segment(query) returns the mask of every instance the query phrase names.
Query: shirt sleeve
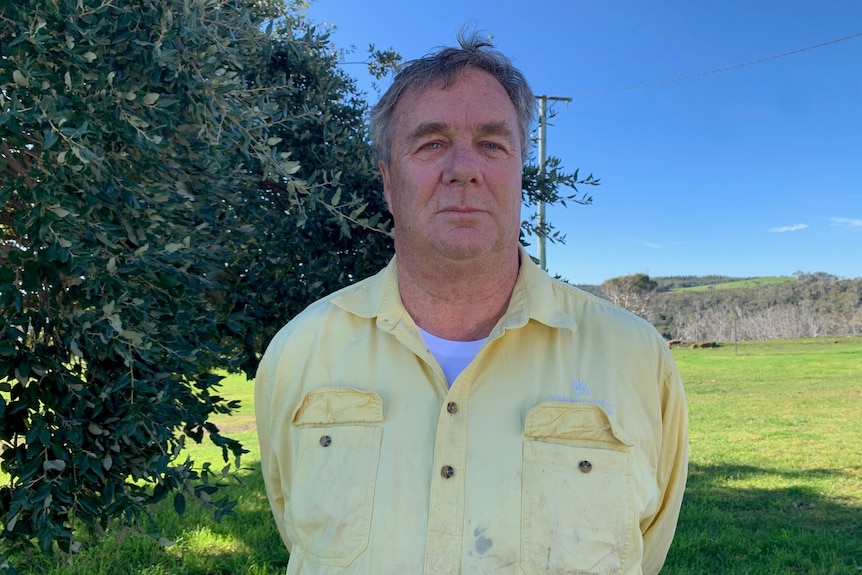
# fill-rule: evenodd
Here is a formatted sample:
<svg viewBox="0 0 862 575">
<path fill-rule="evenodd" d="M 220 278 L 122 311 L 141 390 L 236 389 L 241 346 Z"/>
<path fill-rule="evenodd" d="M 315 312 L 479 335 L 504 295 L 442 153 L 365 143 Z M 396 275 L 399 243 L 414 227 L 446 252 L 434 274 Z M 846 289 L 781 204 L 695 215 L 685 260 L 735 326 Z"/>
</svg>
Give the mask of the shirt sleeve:
<svg viewBox="0 0 862 575">
<path fill-rule="evenodd" d="M 278 354 L 271 344 L 259 365 L 255 380 L 255 391 L 254 395 L 256 424 L 260 449 L 261 466 L 267 494 L 274 519 L 282 539 L 289 552 L 293 546 L 288 537 L 284 520 L 287 502 L 282 483 L 281 454 L 285 446 L 281 445 L 282 435 L 273 431 L 275 402 L 273 397 L 276 380 L 276 370 L 278 362 Z"/>
<path fill-rule="evenodd" d="M 645 575 L 656 575 L 662 568 L 674 535 L 680 510 L 688 472 L 688 424 L 686 403 L 682 381 L 671 357 L 670 356 L 661 387 L 663 393 L 661 442 L 656 477 L 660 494 L 659 507 L 657 513 L 641 526 L 643 536 L 644 550 L 642 570 Z"/>
</svg>

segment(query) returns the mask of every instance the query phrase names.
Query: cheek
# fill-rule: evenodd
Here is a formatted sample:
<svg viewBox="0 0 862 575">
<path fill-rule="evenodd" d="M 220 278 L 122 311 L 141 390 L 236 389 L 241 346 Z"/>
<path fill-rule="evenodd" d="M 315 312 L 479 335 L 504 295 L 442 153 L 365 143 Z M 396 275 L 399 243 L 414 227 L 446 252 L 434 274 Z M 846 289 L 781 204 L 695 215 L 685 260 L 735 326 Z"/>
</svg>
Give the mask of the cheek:
<svg viewBox="0 0 862 575">
<path fill-rule="evenodd" d="M 422 209 L 435 199 L 437 190 L 434 178 L 427 173 L 419 170 L 412 170 L 409 175 L 401 174 L 393 174 L 389 193 L 394 209 L 404 212 L 408 211 L 412 213 Z"/>
<path fill-rule="evenodd" d="M 389 198 L 389 210 L 392 215 L 396 225 L 409 226 L 409 222 L 414 219 L 415 213 L 415 207 L 411 205 L 409 197 L 410 192 L 402 187 L 398 187 L 390 191 Z"/>
<path fill-rule="evenodd" d="M 504 180 L 500 180 L 498 189 L 502 192 L 500 200 L 503 204 L 511 206 L 520 213 L 522 198 L 522 194 L 521 185 L 522 181 L 521 176 L 522 172 L 520 170 L 515 173 L 511 174 Z"/>
</svg>

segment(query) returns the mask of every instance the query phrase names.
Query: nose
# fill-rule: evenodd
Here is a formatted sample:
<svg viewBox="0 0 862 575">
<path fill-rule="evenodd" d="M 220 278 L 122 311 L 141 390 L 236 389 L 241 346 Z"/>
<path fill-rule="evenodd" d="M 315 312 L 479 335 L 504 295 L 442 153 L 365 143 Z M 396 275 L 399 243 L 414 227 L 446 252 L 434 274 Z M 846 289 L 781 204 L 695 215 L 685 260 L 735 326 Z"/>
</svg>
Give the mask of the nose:
<svg viewBox="0 0 862 575">
<path fill-rule="evenodd" d="M 458 185 L 475 184 L 481 183 L 482 178 L 481 161 L 477 151 L 473 149 L 471 145 L 459 145 L 452 146 L 444 168 L 443 178 L 445 183 Z"/>
</svg>

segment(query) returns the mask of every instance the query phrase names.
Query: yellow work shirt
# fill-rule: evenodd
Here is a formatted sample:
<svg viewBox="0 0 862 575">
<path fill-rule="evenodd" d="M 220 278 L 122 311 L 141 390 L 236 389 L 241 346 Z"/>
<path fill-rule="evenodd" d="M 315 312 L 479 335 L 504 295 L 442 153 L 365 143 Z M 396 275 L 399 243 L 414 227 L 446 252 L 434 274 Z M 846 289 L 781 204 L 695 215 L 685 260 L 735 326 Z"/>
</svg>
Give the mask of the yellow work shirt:
<svg viewBox="0 0 862 575">
<path fill-rule="evenodd" d="M 597 297 L 551 278 L 521 252 L 521 270 L 507 311 L 474 359 L 449 386 L 402 304 L 398 291 L 395 259 L 380 273 L 312 304 L 278 333 L 263 356 L 257 375 L 255 397 L 263 473 L 275 520 L 290 554 L 287 575 L 621 574 L 658 573 L 674 534 L 687 474 L 687 417 L 683 387 L 667 345 L 648 322 Z"/>
</svg>

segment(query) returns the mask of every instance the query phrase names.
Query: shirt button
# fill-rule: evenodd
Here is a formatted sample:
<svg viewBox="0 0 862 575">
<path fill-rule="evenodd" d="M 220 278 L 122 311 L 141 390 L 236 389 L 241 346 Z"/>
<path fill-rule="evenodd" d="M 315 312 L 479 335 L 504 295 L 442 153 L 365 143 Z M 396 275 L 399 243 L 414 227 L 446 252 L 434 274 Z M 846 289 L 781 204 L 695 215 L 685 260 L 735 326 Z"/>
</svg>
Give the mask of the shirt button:
<svg viewBox="0 0 862 575">
<path fill-rule="evenodd" d="M 319 442 L 322 447 L 328 447 L 331 443 L 331 437 L 327 435 L 323 435 L 320 439 Z"/>
<path fill-rule="evenodd" d="M 592 465 L 590 461 L 586 460 L 583 460 L 579 462 L 578 466 L 581 472 L 586 473 L 590 473 L 592 469 Z"/>
<path fill-rule="evenodd" d="M 447 405 L 447 409 L 448 413 L 453 414 L 457 413 L 458 411 L 458 407 L 456 403 L 454 402 L 449 402 Z"/>
<path fill-rule="evenodd" d="M 454 469 L 452 466 L 446 465 L 441 468 L 441 474 L 444 479 L 448 479 L 452 477 L 454 474 Z"/>
</svg>

